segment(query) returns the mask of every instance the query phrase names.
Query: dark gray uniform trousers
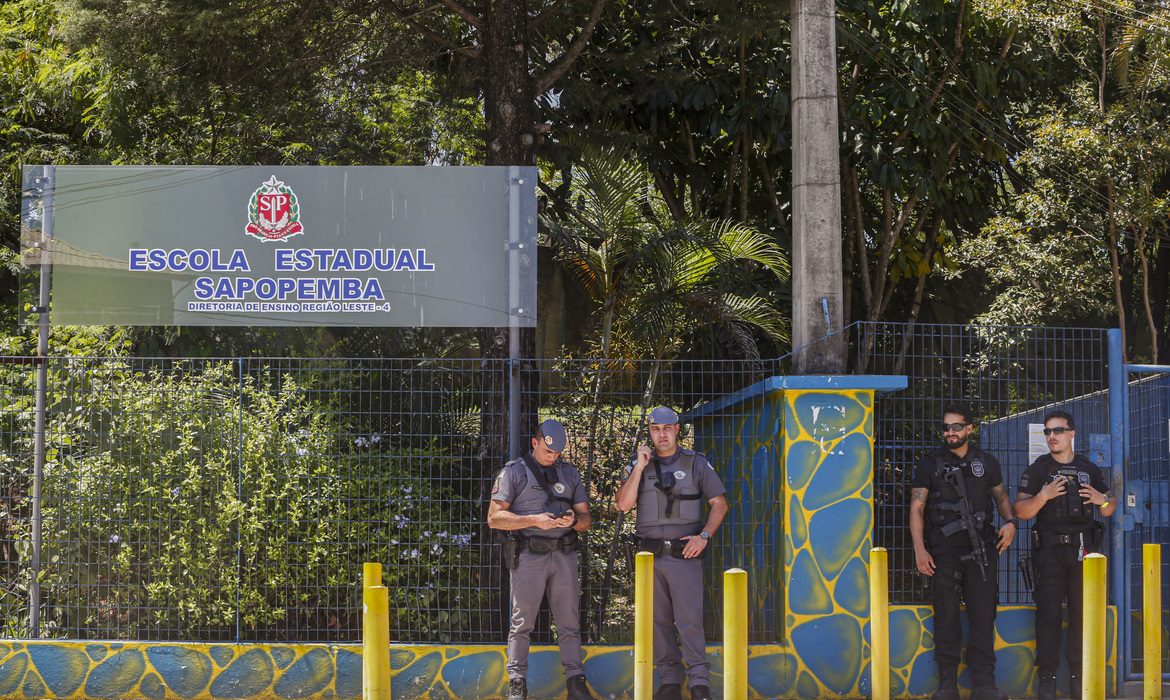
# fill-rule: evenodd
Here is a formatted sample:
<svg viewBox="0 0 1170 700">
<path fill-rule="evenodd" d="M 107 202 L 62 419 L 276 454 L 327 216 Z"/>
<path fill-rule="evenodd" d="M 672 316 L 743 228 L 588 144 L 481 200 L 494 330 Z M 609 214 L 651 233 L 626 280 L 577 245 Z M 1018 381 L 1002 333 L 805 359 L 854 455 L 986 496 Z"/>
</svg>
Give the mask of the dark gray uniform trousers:
<svg viewBox="0 0 1170 700">
<path fill-rule="evenodd" d="M 511 620 L 507 646 L 507 675 L 511 678 L 527 678 L 530 638 L 543 598 L 547 595 L 551 613 L 557 629 L 557 637 L 566 679 L 583 674 L 582 652 L 580 634 L 578 560 L 576 551 L 556 551 L 545 554 L 538 554 L 525 550 L 520 553 L 518 567 L 511 571 Z"/>
<path fill-rule="evenodd" d="M 702 563 L 700 559 L 681 559 L 666 554 L 654 557 L 654 650 L 655 666 L 660 675 L 661 683 L 681 683 L 684 675 L 682 661 L 686 662 L 686 675 L 690 688 L 699 685 L 709 686 L 709 664 L 707 660 L 703 624 L 703 584 Z M 676 636 L 676 627 L 681 646 L 681 655 Z"/>
</svg>

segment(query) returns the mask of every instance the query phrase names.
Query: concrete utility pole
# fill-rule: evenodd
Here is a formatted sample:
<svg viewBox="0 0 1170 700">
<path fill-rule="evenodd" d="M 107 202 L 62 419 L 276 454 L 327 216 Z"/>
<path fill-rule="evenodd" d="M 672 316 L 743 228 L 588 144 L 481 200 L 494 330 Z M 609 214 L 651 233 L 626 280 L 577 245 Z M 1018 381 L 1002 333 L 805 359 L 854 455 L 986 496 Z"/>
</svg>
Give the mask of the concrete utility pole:
<svg viewBox="0 0 1170 700">
<path fill-rule="evenodd" d="M 833 0 L 791 0 L 792 51 L 793 219 L 793 310 L 792 335 L 794 352 L 794 369 L 797 374 L 840 374 L 846 370 L 844 335 L 839 333 L 831 338 L 824 336 L 842 330 L 842 250 L 837 79 L 835 53 L 835 6 Z"/>
</svg>

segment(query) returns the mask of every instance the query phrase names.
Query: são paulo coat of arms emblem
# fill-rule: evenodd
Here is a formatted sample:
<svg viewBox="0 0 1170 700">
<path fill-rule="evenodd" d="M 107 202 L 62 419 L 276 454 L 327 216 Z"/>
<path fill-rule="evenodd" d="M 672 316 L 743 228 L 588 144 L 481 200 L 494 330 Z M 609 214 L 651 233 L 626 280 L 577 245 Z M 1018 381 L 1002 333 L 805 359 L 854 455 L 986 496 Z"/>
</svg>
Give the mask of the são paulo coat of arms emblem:
<svg viewBox="0 0 1170 700">
<path fill-rule="evenodd" d="M 245 232 L 262 240 L 276 241 L 304 232 L 300 220 L 300 210 L 298 198 L 292 189 L 273 175 L 252 193 L 248 206 L 248 223 L 245 228 Z"/>
</svg>

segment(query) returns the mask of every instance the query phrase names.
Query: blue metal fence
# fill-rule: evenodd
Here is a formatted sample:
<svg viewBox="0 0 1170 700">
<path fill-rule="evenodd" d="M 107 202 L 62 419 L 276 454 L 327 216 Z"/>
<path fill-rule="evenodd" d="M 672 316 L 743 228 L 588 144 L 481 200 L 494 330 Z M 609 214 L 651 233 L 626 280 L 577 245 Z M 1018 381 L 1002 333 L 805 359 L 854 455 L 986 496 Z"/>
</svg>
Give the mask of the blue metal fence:
<svg viewBox="0 0 1170 700">
<path fill-rule="evenodd" d="M 1170 368 L 1145 368 L 1128 364 L 1124 392 L 1127 405 L 1127 442 L 1124 453 L 1126 463 L 1123 514 L 1120 524 L 1124 549 L 1120 570 L 1120 602 L 1123 620 L 1121 627 L 1124 670 L 1127 679 L 1134 679 L 1142 673 L 1143 665 L 1142 623 L 1143 575 L 1142 545 L 1146 543 L 1170 543 Z M 1162 600 L 1170 600 L 1170 563 L 1164 556 L 1162 574 Z M 1163 644 L 1162 670 L 1170 672 L 1170 645 Z M 1170 614 L 1162 609 L 1162 629 L 1170 628 Z"/>
</svg>

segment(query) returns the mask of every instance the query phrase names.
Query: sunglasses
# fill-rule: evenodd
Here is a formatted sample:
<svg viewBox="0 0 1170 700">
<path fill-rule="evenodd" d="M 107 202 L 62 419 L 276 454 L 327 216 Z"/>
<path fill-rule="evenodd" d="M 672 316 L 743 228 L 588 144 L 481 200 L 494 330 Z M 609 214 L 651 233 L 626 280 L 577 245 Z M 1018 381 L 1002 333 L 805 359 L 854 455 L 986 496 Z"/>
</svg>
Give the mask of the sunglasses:
<svg viewBox="0 0 1170 700">
<path fill-rule="evenodd" d="M 946 423 L 942 424 L 941 429 L 943 433 L 952 432 L 961 432 L 966 427 L 971 425 L 971 423 L 959 422 L 954 423 Z"/>
<path fill-rule="evenodd" d="M 1067 432 L 1072 432 L 1074 429 L 1067 427 L 1054 427 L 1052 428 L 1044 428 L 1042 433 L 1046 436 L 1053 435 L 1051 434 L 1061 435 Z"/>
</svg>

